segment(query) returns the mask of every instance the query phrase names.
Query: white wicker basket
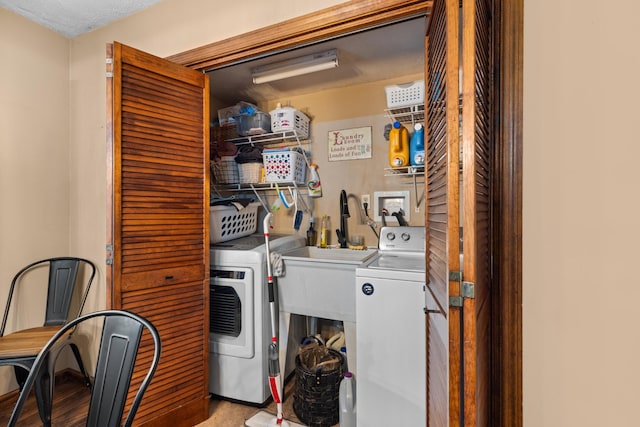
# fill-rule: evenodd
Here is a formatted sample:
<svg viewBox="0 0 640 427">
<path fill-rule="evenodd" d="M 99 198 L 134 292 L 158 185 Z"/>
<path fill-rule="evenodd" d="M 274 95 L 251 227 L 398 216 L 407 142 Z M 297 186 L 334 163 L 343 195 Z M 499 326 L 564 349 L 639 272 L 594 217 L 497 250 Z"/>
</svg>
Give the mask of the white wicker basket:
<svg viewBox="0 0 640 427">
<path fill-rule="evenodd" d="M 304 139 L 308 138 L 310 132 L 309 128 L 310 120 L 306 115 L 298 110 L 291 107 L 280 107 L 270 112 L 271 120 L 271 128 L 272 132 L 296 131 L 297 136 Z"/>
<path fill-rule="evenodd" d="M 242 209 L 238 211 L 235 206 L 210 206 L 210 243 L 214 244 L 253 234 L 257 228 L 257 213 L 260 203 L 251 203 Z"/>
<path fill-rule="evenodd" d="M 276 183 L 285 182 L 305 183 L 306 169 L 306 163 L 303 154 L 295 151 L 274 151 L 272 152 L 263 152 L 263 160 L 265 172 L 265 182 L 272 182 Z"/>
<path fill-rule="evenodd" d="M 423 80 L 419 80 L 417 81 L 401 84 L 386 86 L 385 88 L 387 100 L 387 106 L 389 109 L 409 106 L 424 103 L 425 95 L 425 85 Z"/>
</svg>

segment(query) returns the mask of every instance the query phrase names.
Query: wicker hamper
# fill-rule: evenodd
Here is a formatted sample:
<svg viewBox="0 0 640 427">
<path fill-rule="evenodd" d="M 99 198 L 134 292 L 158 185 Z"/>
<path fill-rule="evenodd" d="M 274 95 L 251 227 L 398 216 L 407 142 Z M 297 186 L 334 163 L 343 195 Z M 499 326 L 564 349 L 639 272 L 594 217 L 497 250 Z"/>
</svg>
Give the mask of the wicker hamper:
<svg viewBox="0 0 640 427">
<path fill-rule="evenodd" d="M 314 371 L 303 367 L 299 355 L 295 357 L 295 382 L 293 409 L 297 417 L 306 425 L 310 427 L 329 427 L 339 423 L 339 386 L 344 374 L 343 367 L 344 363 L 342 354 L 332 349 L 328 349 L 331 356 L 336 358 L 340 361 L 337 368 L 329 370 L 320 368 Z"/>
</svg>

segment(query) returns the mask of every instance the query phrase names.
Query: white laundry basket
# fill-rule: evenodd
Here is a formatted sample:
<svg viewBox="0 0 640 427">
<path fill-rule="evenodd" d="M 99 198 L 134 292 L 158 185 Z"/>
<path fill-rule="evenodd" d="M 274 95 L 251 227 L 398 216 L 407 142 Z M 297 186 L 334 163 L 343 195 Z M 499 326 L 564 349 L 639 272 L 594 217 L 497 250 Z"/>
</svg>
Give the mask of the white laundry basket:
<svg viewBox="0 0 640 427">
<path fill-rule="evenodd" d="M 220 205 L 210 206 L 210 242 L 213 244 L 223 242 L 252 234 L 257 230 L 257 213 L 260 203 L 251 203 L 239 211 L 235 206 Z"/>
</svg>

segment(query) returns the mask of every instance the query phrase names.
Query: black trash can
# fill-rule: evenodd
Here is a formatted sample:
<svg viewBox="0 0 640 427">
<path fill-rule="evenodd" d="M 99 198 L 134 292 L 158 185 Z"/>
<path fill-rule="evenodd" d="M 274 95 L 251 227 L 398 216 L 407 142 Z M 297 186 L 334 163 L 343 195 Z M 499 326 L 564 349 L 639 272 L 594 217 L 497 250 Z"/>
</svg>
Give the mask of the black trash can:
<svg viewBox="0 0 640 427">
<path fill-rule="evenodd" d="M 338 360 L 337 367 L 333 369 L 324 369 L 321 365 L 312 370 L 301 365 L 300 355 L 296 356 L 295 382 L 293 409 L 297 417 L 304 423 L 310 427 L 329 427 L 339 423 L 339 386 L 344 374 L 343 368 L 344 364 L 342 353 L 328 348 L 329 356 Z"/>
</svg>

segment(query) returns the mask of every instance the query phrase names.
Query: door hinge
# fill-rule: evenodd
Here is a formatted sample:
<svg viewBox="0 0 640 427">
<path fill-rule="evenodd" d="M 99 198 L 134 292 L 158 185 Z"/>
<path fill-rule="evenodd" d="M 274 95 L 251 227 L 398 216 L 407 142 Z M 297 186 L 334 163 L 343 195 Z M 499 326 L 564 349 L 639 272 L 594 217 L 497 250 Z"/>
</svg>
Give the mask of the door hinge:
<svg viewBox="0 0 640 427">
<path fill-rule="evenodd" d="M 113 245 L 106 245 L 107 258 L 106 259 L 106 265 L 112 265 L 113 263 Z"/>
<path fill-rule="evenodd" d="M 475 284 L 472 282 L 462 282 L 462 296 L 465 298 L 475 299 Z"/>
<path fill-rule="evenodd" d="M 112 78 L 113 76 L 112 68 L 113 64 L 113 59 L 111 58 L 106 58 L 106 62 L 105 60 L 107 66 L 106 77 L 108 78 Z"/>
<path fill-rule="evenodd" d="M 475 289 L 474 291 L 475 284 L 472 282 L 462 282 L 461 292 L 461 296 L 449 296 L 449 303 L 450 307 L 463 307 L 463 298 L 474 299 L 475 297 Z"/>
<path fill-rule="evenodd" d="M 462 279 L 462 272 L 460 271 L 450 271 L 449 274 L 449 281 L 455 281 L 460 282 Z"/>
</svg>

